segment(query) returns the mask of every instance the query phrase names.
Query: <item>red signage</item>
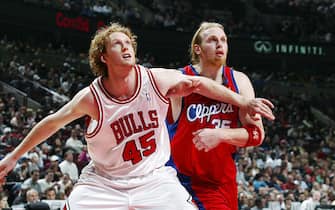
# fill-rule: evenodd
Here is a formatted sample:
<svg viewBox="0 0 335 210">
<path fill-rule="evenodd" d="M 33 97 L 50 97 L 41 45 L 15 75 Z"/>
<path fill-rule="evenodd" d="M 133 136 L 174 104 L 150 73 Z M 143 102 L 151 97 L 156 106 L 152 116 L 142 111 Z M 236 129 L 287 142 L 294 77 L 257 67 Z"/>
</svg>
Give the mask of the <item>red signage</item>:
<svg viewBox="0 0 335 210">
<path fill-rule="evenodd" d="M 61 12 L 57 12 L 56 15 L 56 24 L 58 27 L 72 29 L 85 32 L 89 32 L 90 30 L 89 19 L 85 18 L 80 16 L 72 18 L 73 17 L 68 17 L 64 14 Z"/>
</svg>

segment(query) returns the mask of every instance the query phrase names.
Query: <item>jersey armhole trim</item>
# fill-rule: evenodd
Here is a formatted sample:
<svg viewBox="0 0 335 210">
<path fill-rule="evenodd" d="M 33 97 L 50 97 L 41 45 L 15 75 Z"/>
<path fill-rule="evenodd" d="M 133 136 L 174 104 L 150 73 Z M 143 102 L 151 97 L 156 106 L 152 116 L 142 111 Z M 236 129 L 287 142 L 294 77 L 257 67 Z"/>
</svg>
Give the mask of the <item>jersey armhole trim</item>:
<svg viewBox="0 0 335 210">
<path fill-rule="evenodd" d="M 87 130 L 85 135 L 86 137 L 87 138 L 91 138 L 95 136 L 98 132 L 100 129 L 102 125 L 103 116 L 103 112 L 102 103 L 96 91 L 96 90 L 92 83 L 90 86 L 90 90 L 93 95 L 94 99 L 98 106 L 99 113 L 99 117 L 98 122 L 96 126 L 93 130 L 93 131 L 89 133 L 87 133 Z M 91 118 L 90 120 L 92 120 Z"/>
<path fill-rule="evenodd" d="M 181 97 L 181 104 L 180 111 L 176 119 L 177 120 L 173 120 L 173 118 L 171 104 L 169 106 L 168 112 L 166 120 L 166 123 L 170 126 L 177 127 L 177 125 L 178 125 L 182 115 L 183 115 L 185 106 L 185 98 L 188 96 L 185 96 Z M 188 75 L 184 68 L 180 68 L 178 69 L 182 74 L 187 75 Z M 175 132 L 177 129 L 178 128 L 174 128 Z M 170 103 L 171 103 L 170 99 L 168 99 Z M 193 68 L 193 66 L 190 67 Z"/>
<path fill-rule="evenodd" d="M 154 90 L 161 100 L 163 102 L 167 104 L 169 104 L 169 99 L 162 94 L 158 88 L 157 84 L 153 76 L 151 71 L 148 68 L 147 70 L 147 74 L 148 72 L 149 79 L 152 85 Z"/>
<path fill-rule="evenodd" d="M 232 82 L 235 88 L 236 93 L 240 94 L 238 93 L 240 93 L 239 90 L 236 80 L 235 81 L 234 71 L 231 67 L 230 70 L 230 71 Z"/>
</svg>

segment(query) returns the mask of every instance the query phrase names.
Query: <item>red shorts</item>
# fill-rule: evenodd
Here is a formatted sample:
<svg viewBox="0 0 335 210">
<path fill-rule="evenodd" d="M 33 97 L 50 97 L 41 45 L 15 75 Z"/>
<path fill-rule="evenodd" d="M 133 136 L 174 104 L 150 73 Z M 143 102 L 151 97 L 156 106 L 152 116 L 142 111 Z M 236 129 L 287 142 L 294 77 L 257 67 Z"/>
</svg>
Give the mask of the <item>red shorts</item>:
<svg viewBox="0 0 335 210">
<path fill-rule="evenodd" d="M 204 184 L 200 184 L 192 183 L 192 189 L 195 194 L 195 195 L 203 206 L 205 210 L 238 210 L 238 199 L 237 194 L 238 194 L 237 190 L 237 186 L 236 182 L 232 182 L 234 183 L 229 183 L 213 186 L 208 185 Z"/>
</svg>

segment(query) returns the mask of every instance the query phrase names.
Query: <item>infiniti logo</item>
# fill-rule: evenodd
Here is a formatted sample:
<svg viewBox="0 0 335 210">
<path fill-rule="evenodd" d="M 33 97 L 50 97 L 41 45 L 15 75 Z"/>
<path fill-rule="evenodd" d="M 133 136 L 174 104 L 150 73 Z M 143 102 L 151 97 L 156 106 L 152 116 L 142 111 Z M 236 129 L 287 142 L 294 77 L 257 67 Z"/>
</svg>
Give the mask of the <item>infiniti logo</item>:
<svg viewBox="0 0 335 210">
<path fill-rule="evenodd" d="M 254 44 L 254 48 L 257 53 L 263 53 L 267 54 L 272 52 L 272 46 L 271 42 L 267 41 L 255 41 Z"/>
</svg>

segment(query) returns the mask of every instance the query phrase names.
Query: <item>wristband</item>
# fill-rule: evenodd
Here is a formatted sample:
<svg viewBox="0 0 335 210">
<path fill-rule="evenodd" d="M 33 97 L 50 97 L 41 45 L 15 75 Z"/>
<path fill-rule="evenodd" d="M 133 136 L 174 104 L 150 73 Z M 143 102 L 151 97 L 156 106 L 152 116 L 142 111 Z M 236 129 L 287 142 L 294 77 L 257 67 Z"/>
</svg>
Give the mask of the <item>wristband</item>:
<svg viewBox="0 0 335 210">
<path fill-rule="evenodd" d="M 247 130 L 249 136 L 248 140 L 245 146 L 243 147 L 254 146 L 258 146 L 262 143 L 261 138 L 261 131 L 259 127 L 255 125 L 249 124 L 242 127 Z"/>
</svg>

